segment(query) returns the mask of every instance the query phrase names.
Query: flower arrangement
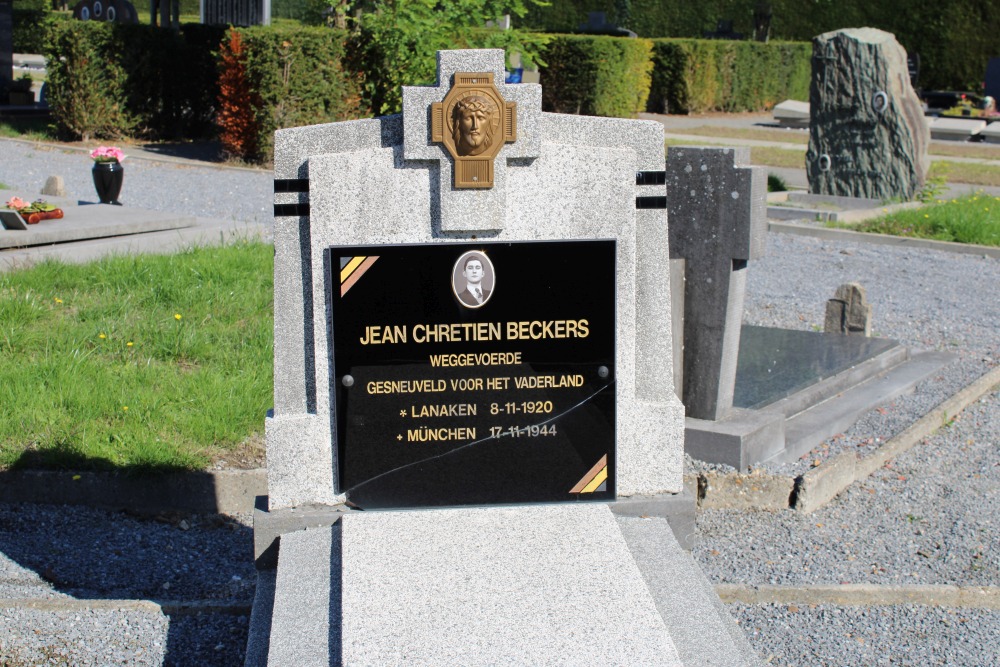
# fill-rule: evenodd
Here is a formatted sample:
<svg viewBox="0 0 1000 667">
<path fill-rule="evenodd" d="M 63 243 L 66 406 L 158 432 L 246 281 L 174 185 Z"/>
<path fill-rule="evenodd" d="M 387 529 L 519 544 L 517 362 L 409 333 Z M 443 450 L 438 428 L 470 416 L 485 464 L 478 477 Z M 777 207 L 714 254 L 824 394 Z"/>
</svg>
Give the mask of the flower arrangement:
<svg viewBox="0 0 1000 667">
<path fill-rule="evenodd" d="M 112 146 L 101 146 L 90 152 L 90 157 L 97 163 L 122 162 L 126 157 L 120 148 Z"/>
<path fill-rule="evenodd" d="M 6 207 L 17 212 L 28 224 L 35 224 L 42 220 L 49 219 L 61 219 L 63 216 L 63 211 L 55 206 L 40 199 L 29 203 L 15 196 L 6 202 Z"/>
</svg>

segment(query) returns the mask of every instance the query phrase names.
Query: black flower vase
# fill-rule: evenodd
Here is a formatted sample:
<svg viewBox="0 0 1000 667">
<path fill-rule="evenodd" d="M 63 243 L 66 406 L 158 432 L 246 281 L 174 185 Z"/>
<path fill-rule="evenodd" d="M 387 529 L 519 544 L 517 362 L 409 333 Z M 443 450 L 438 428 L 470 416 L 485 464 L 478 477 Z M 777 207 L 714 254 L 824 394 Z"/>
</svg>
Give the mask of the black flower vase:
<svg viewBox="0 0 1000 667">
<path fill-rule="evenodd" d="M 118 199 L 123 183 L 124 169 L 118 161 L 95 162 L 92 171 L 93 180 L 100 203 L 107 204 L 121 205 Z"/>
</svg>

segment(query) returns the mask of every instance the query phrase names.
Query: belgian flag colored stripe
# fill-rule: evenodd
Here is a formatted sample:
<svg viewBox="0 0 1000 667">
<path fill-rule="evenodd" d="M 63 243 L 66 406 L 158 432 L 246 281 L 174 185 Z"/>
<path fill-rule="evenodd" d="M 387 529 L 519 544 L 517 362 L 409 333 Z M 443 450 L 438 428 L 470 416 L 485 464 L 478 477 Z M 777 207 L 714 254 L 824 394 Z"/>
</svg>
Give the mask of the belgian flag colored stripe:
<svg viewBox="0 0 1000 667">
<path fill-rule="evenodd" d="M 342 267 L 340 275 L 341 291 L 342 298 L 347 292 L 375 262 L 379 256 L 361 256 L 352 258 Z"/>
<path fill-rule="evenodd" d="M 581 479 L 570 491 L 570 493 L 593 493 L 600 485 L 606 481 L 608 475 L 607 464 L 607 455 L 604 455 Z"/>
</svg>

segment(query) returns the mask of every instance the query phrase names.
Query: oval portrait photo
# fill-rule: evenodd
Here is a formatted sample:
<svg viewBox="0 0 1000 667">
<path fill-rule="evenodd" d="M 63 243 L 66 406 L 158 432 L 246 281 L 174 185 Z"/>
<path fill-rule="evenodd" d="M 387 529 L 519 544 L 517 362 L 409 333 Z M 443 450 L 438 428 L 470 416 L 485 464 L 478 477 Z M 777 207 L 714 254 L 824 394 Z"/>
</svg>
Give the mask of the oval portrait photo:
<svg viewBox="0 0 1000 667">
<path fill-rule="evenodd" d="M 453 292 L 462 305 L 469 308 L 480 308 L 488 302 L 493 292 L 495 284 L 495 274 L 493 265 L 486 255 L 478 251 L 469 251 L 460 256 L 453 267 L 452 284 Z"/>
</svg>

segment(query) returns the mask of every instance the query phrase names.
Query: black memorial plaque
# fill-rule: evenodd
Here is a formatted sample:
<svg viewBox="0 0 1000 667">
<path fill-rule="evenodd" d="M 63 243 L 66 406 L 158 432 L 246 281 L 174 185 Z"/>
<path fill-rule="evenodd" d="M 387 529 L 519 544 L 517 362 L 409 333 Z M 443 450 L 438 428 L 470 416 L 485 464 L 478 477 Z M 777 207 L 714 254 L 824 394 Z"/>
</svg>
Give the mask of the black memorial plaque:
<svg viewBox="0 0 1000 667">
<path fill-rule="evenodd" d="M 364 509 L 594 500 L 615 498 L 615 241 L 593 241 L 333 247 L 327 257 L 333 367 L 331 394 L 336 399 L 336 433 L 342 486 L 350 501 Z"/>
</svg>

